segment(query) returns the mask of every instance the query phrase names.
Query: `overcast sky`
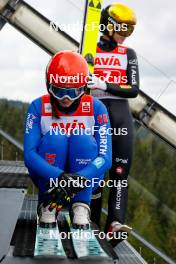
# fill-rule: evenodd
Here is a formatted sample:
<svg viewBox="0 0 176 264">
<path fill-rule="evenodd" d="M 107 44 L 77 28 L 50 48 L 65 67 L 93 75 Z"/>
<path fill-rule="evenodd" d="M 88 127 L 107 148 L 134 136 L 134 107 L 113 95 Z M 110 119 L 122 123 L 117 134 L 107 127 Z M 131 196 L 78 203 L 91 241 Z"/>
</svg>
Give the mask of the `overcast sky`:
<svg viewBox="0 0 176 264">
<path fill-rule="evenodd" d="M 126 45 L 135 49 L 138 55 L 140 68 L 141 84 L 141 89 L 154 98 L 158 98 L 161 92 L 168 86 L 169 82 L 173 80 L 163 95 L 160 97 L 159 102 L 172 112 L 176 114 L 176 105 L 175 101 L 176 97 L 176 53 L 175 49 L 176 45 L 176 36 L 175 32 L 176 26 L 175 14 L 176 6 L 176 1 L 155 0 L 151 1 L 143 0 L 121 0 L 121 2 L 129 5 L 136 11 L 138 22 L 135 31 L 131 37 L 126 41 Z M 9 25 L 5 25 L 0 34 L 0 76 L 1 80 L 0 91 L 0 98 L 17 99 L 24 101 L 30 102 L 35 98 L 45 93 L 46 89 L 45 84 L 45 68 L 48 61 L 49 57 L 46 53 Z M 51 20 L 59 24 L 80 22 L 83 17 L 84 1 L 76 0 L 44 0 L 40 1 L 32 0 L 27 0 L 27 2 Z M 80 30 L 71 30 L 70 34 L 79 41 L 81 34 Z M 113 2 L 109 0 L 104 0 L 104 7 Z"/>
</svg>

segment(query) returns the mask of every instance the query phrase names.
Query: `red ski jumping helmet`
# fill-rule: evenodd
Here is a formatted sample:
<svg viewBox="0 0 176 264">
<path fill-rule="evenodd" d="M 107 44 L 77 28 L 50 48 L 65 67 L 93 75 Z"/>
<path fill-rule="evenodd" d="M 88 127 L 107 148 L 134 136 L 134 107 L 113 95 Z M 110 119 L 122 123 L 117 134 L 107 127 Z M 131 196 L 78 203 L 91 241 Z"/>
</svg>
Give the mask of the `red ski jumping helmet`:
<svg viewBox="0 0 176 264">
<path fill-rule="evenodd" d="M 53 96 L 58 99 L 62 99 L 67 97 L 71 100 L 74 100 L 80 97 L 83 93 L 88 80 L 89 72 L 88 66 L 86 60 L 79 54 L 75 52 L 71 51 L 60 51 L 53 56 L 50 61 L 47 67 L 46 72 L 46 79 L 48 91 Z"/>
</svg>

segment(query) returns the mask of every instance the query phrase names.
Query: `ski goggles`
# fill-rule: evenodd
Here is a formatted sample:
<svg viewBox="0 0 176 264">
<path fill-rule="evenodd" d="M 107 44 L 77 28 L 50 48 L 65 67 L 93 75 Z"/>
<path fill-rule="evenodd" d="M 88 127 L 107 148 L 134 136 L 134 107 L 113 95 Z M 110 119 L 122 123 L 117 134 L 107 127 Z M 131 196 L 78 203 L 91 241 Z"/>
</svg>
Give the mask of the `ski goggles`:
<svg viewBox="0 0 176 264">
<path fill-rule="evenodd" d="M 116 31 L 119 35 L 124 37 L 128 37 L 133 33 L 134 29 L 134 25 L 124 24 L 124 26 L 123 30 L 121 29 L 120 31 Z"/>
<path fill-rule="evenodd" d="M 84 95 L 85 87 L 86 86 L 82 86 L 78 88 L 64 88 L 52 85 L 53 84 L 50 84 L 49 91 L 55 98 L 61 100 L 65 98 L 69 98 L 68 99 L 73 101 L 74 100 L 78 99 L 83 93 Z"/>
<path fill-rule="evenodd" d="M 112 36 L 114 32 L 118 33 L 119 35 L 124 37 L 128 37 L 133 33 L 134 29 L 134 25 L 132 25 L 125 23 L 119 23 L 115 21 L 112 17 L 110 17 L 108 25 L 108 30 L 111 36 Z"/>
</svg>

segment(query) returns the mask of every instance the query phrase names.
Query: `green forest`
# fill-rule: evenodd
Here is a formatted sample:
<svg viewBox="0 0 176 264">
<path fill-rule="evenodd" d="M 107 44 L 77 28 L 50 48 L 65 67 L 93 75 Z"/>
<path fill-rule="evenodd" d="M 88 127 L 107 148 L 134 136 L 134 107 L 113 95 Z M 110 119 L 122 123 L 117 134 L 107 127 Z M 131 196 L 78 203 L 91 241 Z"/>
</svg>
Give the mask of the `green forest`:
<svg viewBox="0 0 176 264">
<path fill-rule="evenodd" d="M 175 151 L 169 146 L 150 133 L 142 127 L 136 126 L 135 133 L 136 131 L 133 163 L 129 179 L 129 197 L 127 218 L 127 222 L 136 232 L 144 237 L 148 241 L 158 248 L 167 255 L 173 259 L 176 259 L 176 195 L 175 191 L 176 179 L 176 158 Z M 5 99 L 0 99 L 0 128 L 11 135 L 20 142 L 23 142 L 23 137 L 24 119 L 28 104 L 17 101 L 9 101 Z M 23 160 L 23 153 L 0 136 L 0 159 L 9 160 Z M 149 250 L 132 236 L 130 236 L 128 240 L 141 254 L 148 263 L 164 264 L 165 262 L 157 257 Z M 104 207 L 107 208 L 107 202 L 108 190 L 104 190 Z M 102 225 L 105 220 L 105 215 L 102 218 Z"/>
</svg>

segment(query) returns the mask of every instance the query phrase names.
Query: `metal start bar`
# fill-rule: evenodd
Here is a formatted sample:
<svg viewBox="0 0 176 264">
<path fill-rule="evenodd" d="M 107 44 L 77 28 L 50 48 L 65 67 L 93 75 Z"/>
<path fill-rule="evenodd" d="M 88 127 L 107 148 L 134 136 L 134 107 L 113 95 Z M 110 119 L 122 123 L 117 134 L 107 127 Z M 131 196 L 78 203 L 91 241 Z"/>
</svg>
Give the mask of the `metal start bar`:
<svg viewBox="0 0 176 264">
<path fill-rule="evenodd" d="M 127 100 L 129 101 L 130 108 L 132 112 L 135 119 L 136 119 L 143 125 L 170 145 L 174 148 L 176 149 L 176 117 L 159 104 L 156 102 L 142 91 L 141 90 L 139 94 L 136 98 Z"/>
<path fill-rule="evenodd" d="M 0 0 L 0 6 L 1 28 L 7 22 L 9 23 L 27 37 L 51 55 L 55 54 L 57 51 L 67 49 L 76 51 L 78 48 L 78 44 L 75 40 L 59 29 L 53 22 L 49 20 L 25 2 L 20 0 Z"/>
<path fill-rule="evenodd" d="M 2 28 L 6 22 L 10 23 L 10 24 L 51 55 L 55 54 L 57 51 L 65 49 L 78 51 L 79 43 L 57 27 L 57 31 L 51 25 L 52 22 L 45 17 L 25 2 L 21 0 L 0 0 L 0 27 Z M 141 90 L 139 94 L 136 98 L 129 100 L 130 107 L 134 117 L 138 121 L 173 147 L 176 148 L 176 118 L 164 108 L 143 92 Z"/>
</svg>

